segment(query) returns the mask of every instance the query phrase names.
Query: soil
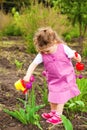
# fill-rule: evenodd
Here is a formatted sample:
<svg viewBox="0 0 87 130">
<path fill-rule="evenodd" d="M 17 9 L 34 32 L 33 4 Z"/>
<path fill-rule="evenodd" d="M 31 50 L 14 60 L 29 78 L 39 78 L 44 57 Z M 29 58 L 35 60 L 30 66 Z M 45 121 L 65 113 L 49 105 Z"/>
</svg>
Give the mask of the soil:
<svg viewBox="0 0 87 130">
<path fill-rule="evenodd" d="M 14 85 L 15 81 L 23 77 L 27 69 L 29 64 L 33 59 L 35 56 L 35 54 L 28 54 L 26 51 L 26 43 L 25 45 L 23 39 L 19 38 L 3 38 L 0 43 L 0 130 L 39 130 L 39 128 L 38 127 L 31 124 L 25 125 L 24 125 L 21 123 L 16 119 L 7 114 L 3 111 L 3 108 L 7 108 L 10 109 L 15 108 L 18 103 L 19 103 L 17 99 L 18 98 L 25 98 L 23 93 L 21 92 L 16 91 Z M 74 129 L 75 130 L 87 130 L 87 124 L 84 124 L 84 122 L 87 122 L 87 113 L 77 113 L 73 114 L 73 118 L 72 119 L 72 114 L 68 116 L 66 111 L 64 111 L 65 115 L 69 117 L 73 125 Z M 61 125 L 53 126 L 45 122 L 45 120 L 41 118 L 40 123 L 43 129 L 44 130 L 64 130 L 64 128 L 62 124 Z M 41 77 L 41 74 L 43 70 L 43 65 L 41 65 L 35 70 L 34 74 L 36 79 L 35 84 L 40 85 L 43 87 L 43 77 Z M 36 100 L 37 104 L 41 104 L 40 96 L 41 98 L 41 96 L 39 92 L 36 88 L 35 90 L 36 96 Z M 23 65 L 21 69 L 17 69 L 16 65 L 15 64 L 15 59 L 23 63 Z M 45 111 L 49 111 L 49 104 L 39 111 L 39 115 Z M 86 60 L 84 58 L 83 62 L 86 64 L 87 64 Z M 85 73 L 84 71 L 84 76 L 87 77 L 86 71 Z M 78 47 L 77 45 L 77 49 L 79 49 Z M 81 118 L 84 117 L 86 118 Z M 75 47 L 74 45 L 73 47 Z"/>
</svg>

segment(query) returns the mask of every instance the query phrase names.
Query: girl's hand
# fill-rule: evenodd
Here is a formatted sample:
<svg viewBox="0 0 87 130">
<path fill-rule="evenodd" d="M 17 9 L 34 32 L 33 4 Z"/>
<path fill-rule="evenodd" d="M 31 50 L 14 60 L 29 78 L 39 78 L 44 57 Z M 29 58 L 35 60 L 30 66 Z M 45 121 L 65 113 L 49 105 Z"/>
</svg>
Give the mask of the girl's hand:
<svg viewBox="0 0 87 130">
<path fill-rule="evenodd" d="M 37 63 L 36 65 L 33 61 L 29 66 L 27 71 L 26 74 L 23 79 L 25 82 L 29 82 L 31 78 L 32 74 L 34 70 L 37 66 Z"/>
<path fill-rule="evenodd" d="M 77 62 L 81 62 L 81 58 L 80 53 L 79 55 L 76 51 L 75 54 L 74 58 Z"/>
<path fill-rule="evenodd" d="M 24 76 L 23 80 L 26 82 L 34 82 L 35 79 L 33 75 L 29 78 L 29 76 L 25 75 L 27 76 Z"/>
<path fill-rule="evenodd" d="M 76 56 L 76 61 L 79 62 L 81 62 L 81 57 L 79 53 L 77 58 Z"/>
<path fill-rule="evenodd" d="M 30 79 L 29 76 L 25 75 L 23 79 L 25 82 L 29 82 Z"/>
</svg>

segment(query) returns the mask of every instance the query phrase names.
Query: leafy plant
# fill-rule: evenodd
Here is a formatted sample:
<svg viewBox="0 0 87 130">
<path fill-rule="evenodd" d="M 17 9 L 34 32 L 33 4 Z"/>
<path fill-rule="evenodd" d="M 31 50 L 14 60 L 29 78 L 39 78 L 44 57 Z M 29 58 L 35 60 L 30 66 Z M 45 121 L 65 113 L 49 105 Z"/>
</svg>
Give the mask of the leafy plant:
<svg viewBox="0 0 87 130">
<path fill-rule="evenodd" d="M 3 31 L 3 35 L 8 36 L 21 36 L 22 35 L 22 31 L 21 30 L 16 24 L 12 23 L 8 25 Z"/>
<path fill-rule="evenodd" d="M 15 64 L 17 68 L 18 69 L 22 69 L 22 67 L 23 63 L 15 59 Z"/>
<path fill-rule="evenodd" d="M 87 104 L 86 100 L 87 98 L 87 79 L 83 78 L 81 79 L 77 79 L 77 83 L 79 88 L 81 92 L 82 93 L 78 96 L 72 99 L 67 103 L 66 104 L 65 108 L 68 110 L 69 109 L 73 111 L 74 112 L 83 111 L 87 112 L 87 106 L 86 108 Z"/>
<path fill-rule="evenodd" d="M 36 97 L 35 96 L 34 89 L 32 89 L 30 96 L 29 94 L 30 98 L 29 97 L 28 101 L 26 105 L 26 108 L 24 109 L 20 107 L 19 110 L 15 110 L 13 111 L 6 109 L 4 109 L 4 112 L 8 113 L 8 114 L 17 119 L 22 123 L 25 125 L 28 125 L 26 124 L 30 123 L 34 125 L 37 125 L 39 129 L 43 130 L 42 129 L 42 128 L 39 122 L 40 118 L 39 114 L 36 113 L 38 110 L 45 106 L 44 104 L 40 105 L 36 105 L 35 100 Z M 25 106 L 25 101 L 21 99 L 18 99 L 24 104 Z"/>
<path fill-rule="evenodd" d="M 87 96 L 87 79 L 85 78 L 81 78 L 83 79 L 77 79 L 77 81 L 76 81 L 79 88 L 81 92 L 82 93 L 78 96 L 74 98 L 74 100 L 78 100 L 76 99 L 86 102 Z"/>
<path fill-rule="evenodd" d="M 72 41 L 71 40 L 71 37 L 68 33 L 65 37 L 65 41 L 68 42 Z"/>
<path fill-rule="evenodd" d="M 75 101 L 71 103 L 67 103 L 69 109 L 71 109 L 73 111 L 82 111 L 83 108 L 84 110 L 85 104 L 83 101 L 79 100 L 80 101 Z"/>
<path fill-rule="evenodd" d="M 78 38 L 79 37 L 79 33 L 77 27 L 76 25 L 76 27 L 72 29 L 72 27 L 69 31 L 68 29 L 68 32 L 65 32 L 62 34 L 65 40 L 65 41 L 69 42 L 74 38 Z"/>
</svg>

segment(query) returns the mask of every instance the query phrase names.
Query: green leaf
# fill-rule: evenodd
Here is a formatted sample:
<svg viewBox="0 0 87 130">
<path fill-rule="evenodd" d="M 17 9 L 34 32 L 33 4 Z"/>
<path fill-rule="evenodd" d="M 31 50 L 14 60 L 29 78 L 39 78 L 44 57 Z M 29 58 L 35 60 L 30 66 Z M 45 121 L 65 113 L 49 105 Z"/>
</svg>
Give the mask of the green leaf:
<svg viewBox="0 0 87 130">
<path fill-rule="evenodd" d="M 83 101 L 75 101 L 76 103 L 77 104 L 82 107 L 86 106 L 85 105 Z"/>
<path fill-rule="evenodd" d="M 13 112 L 17 114 L 17 117 L 16 118 L 21 122 L 24 124 L 27 124 L 26 120 L 25 120 L 19 111 L 16 110 Z"/>
<path fill-rule="evenodd" d="M 20 108 L 19 112 L 21 116 L 22 116 L 25 121 L 26 119 L 26 114 L 24 109 Z"/>
<path fill-rule="evenodd" d="M 66 118 L 66 116 L 62 115 L 61 116 L 63 123 L 63 124 L 65 128 L 65 130 L 73 130 L 73 128 L 72 124 L 69 119 Z"/>
<path fill-rule="evenodd" d="M 17 100 L 18 100 L 24 104 L 25 106 L 25 100 L 21 99 L 22 98 L 17 98 Z"/>
<path fill-rule="evenodd" d="M 24 119 L 19 111 L 15 110 L 16 111 L 11 111 L 7 109 L 4 109 L 4 113 L 5 112 L 13 117 L 17 119 L 24 124 L 28 124 L 27 123 L 26 119 Z"/>
<path fill-rule="evenodd" d="M 35 108 L 34 112 L 35 110 L 37 113 L 37 111 L 45 106 L 45 104 L 40 105 L 36 106 L 35 106 L 34 110 Z"/>
<path fill-rule="evenodd" d="M 71 103 L 69 106 L 69 108 L 73 108 L 71 107 L 75 106 L 75 103 Z"/>
<path fill-rule="evenodd" d="M 17 116 L 17 115 L 14 111 L 10 111 L 7 109 L 3 109 L 3 111 L 12 116 L 16 118 Z"/>
<path fill-rule="evenodd" d="M 37 121 L 35 121 L 35 125 L 37 125 L 40 130 L 43 130 L 39 122 Z"/>
<path fill-rule="evenodd" d="M 26 107 L 26 112 L 29 113 L 31 108 L 29 104 L 27 104 Z"/>
</svg>

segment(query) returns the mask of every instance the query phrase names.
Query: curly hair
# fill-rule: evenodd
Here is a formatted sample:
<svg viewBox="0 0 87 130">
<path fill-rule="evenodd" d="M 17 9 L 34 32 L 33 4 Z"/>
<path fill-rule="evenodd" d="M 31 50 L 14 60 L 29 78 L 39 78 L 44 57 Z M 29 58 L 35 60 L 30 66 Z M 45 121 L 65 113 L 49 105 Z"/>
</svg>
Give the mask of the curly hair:
<svg viewBox="0 0 87 130">
<path fill-rule="evenodd" d="M 44 28 L 39 28 L 34 37 L 34 43 L 38 51 L 43 50 L 43 49 L 53 45 L 56 43 L 58 44 L 59 43 L 63 42 L 58 36 L 56 32 L 53 30 L 51 29 L 53 28 L 47 27 L 42 27 Z"/>
</svg>

